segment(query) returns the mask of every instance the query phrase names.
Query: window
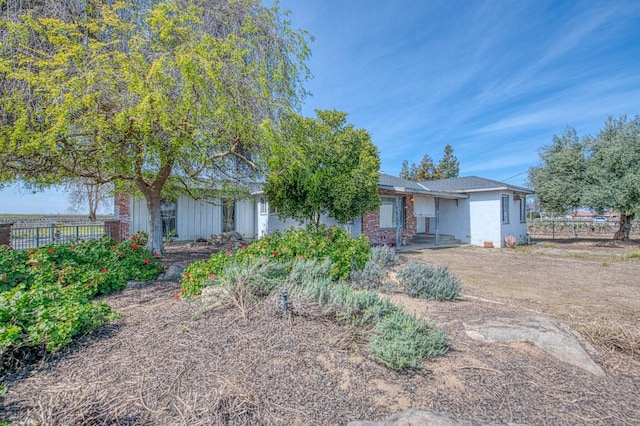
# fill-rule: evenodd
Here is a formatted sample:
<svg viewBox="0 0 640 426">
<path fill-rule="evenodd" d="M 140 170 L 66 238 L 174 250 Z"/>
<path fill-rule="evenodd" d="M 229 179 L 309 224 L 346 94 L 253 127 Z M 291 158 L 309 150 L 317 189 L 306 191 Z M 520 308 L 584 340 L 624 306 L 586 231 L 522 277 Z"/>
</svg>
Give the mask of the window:
<svg viewBox="0 0 640 426">
<path fill-rule="evenodd" d="M 268 208 L 266 200 L 264 197 L 260 197 L 259 202 L 259 214 L 262 215 L 266 215 L 268 212 Z"/>
<path fill-rule="evenodd" d="M 501 200 L 501 219 L 502 223 L 509 223 L 509 195 L 502 195 Z"/>
<path fill-rule="evenodd" d="M 230 232 L 235 231 L 235 201 L 231 199 L 223 200 L 222 213 L 223 211 L 223 232 Z"/>
<path fill-rule="evenodd" d="M 523 196 L 520 200 L 520 221 L 521 223 L 525 223 L 526 221 L 526 212 L 527 214 L 526 207 L 526 198 L 524 197 Z"/>
<path fill-rule="evenodd" d="M 276 214 L 278 213 L 277 208 L 273 206 L 270 204 L 268 205 L 269 209 L 269 214 L 271 215 Z"/>
<path fill-rule="evenodd" d="M 176 216 L 177 206 L 175 202 L 162 201 L 160 207 L 162 227 L 162 231 L 163 237 L 167 237 L 171 235 L 177 238 L 176 231 Z"/>
<path fill-rule="evenodd" d="M 380 229 L 396 229 L 396 213 L 397 197 L 381 197 L 381 202 L 379 220 L 379 225 Z M 401 210 L 400 219 L 400 227 L 405 228 L 405 206 L 404 197 L 400 198 L 400 206 Z"/>
</svg>

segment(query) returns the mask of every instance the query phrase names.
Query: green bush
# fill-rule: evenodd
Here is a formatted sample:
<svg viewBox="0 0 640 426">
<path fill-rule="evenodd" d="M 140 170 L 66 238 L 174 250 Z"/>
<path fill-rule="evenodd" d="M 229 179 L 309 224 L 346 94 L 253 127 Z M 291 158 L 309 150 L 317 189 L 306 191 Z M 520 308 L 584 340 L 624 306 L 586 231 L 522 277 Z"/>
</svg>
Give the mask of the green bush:
<svg viewBox="0 0 640 426">
<path fill-rule="evenodd" d="M 461 289 L 461 284 L 460 280 L 450 274 L 446 265 L 435 268 L 412 261 L 399 271 L 397 275 L 407 294 L 412 297 L 437 300 L 439 301 L 455 299 L 460 293 Z"/>
<path fill-rule="evenodd" d="M 183 273 L 182 278 L 181 296 L 190 296 L 199 294 L 204 286 L 211 284 L 224 273 L 225 267 L 234 262 L 242 264 L 256 261 L 289 263 L 295 260 L 331 260 L 331 275 L 333 279 L 346 279 L 353 268 L 363 268 L 369 257 L 370 248 L 368 239 L 365 235 L 354 239 L 342 228 L 321 226 L 317 229 L 295 229 L 291 228 L 282 233 L 278 232 L 268 236 L 263 237 L 233 253 L 229 251 L 223 251 L 213 254 L 208 261 L 195 261 L 187 267 Z"/>
<path fill-rule="evenodd" d="M 384 286 L 383 280 L 388 269 L 398 263 L 398 258 L 394 249 L 384 246 L 371 248 L 370 256 L 363 269 L 354 269 L 351 274 L 350 279 L 361 288 L 370 289 L 379 289 Z"/>
<path fill-rule="evenodd" d="M 374 329 L 368 346 L 375 360 L 392 369 L 399 370 L 407 368 L 420 369 L 425 358 L 441 355 L 447 352 L 450 340 L 442 331 L 423 320 L 398 309 L 380 318 Z"/>
<path fill-rule="evenodd" d="M 157 258 L 133 241 L 126 241 L 118 244 L 110 238 L 106 237 L 99 240 L 45 246 L 27 251 L 17 251 L 0 246 L 0 352 L 19 346 L 43 346 L 48 350 L 54 350 L 69 343 L 75 335 L 88 331 L 113 318 L 115 314 L 104 302 L 97 303 L 92 300 L 97 294 L 107 294 L 125 287 L 128 279 L 147 280 L 155 278 L 163 269 Z"/>
</svg>

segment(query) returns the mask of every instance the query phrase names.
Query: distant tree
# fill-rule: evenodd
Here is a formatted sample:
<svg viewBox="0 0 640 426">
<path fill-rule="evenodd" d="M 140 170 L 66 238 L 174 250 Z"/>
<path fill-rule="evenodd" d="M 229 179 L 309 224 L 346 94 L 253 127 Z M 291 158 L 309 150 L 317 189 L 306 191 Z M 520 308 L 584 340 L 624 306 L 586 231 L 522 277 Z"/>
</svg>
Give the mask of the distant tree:
<svg viewBox="0 0 640 426">
<path fill-rule="evenodd" d="M 444 149 L 444 154 L 436 167 L 433 159 L 429 154 L 425 154 L 420 162 L 417 166 L 413 162 L 410 167 L 407 160 L 404 160 L 401 167 L 400 176 L 402 178 L 415 181 L 425 181 L 437 179 L 441 179 L 454 178 L 459 176 L 459 163 L 456 157 L 453 153 L 453 149 L 451 145 L 447 144 Z"/>
<path fill-rule="evenodd" d="M 346 113 L 337 111 L 316 110 L 316 118 L 307 118 L 293 113 L 283 124 L 283 132 L 271 134 L 271 152 L 268 159 L 270 173 L 264 188 L 264 192 L 270 204 L 277 208 L 280 216 L 306 221 L 317 227 L 322 214 L 328 214 L 343 223 L 378 207 L 380 200 L 377 190 L 380 162 L 376 146 L 372 143 L 368 132 L 362 129 L 356 129 L 346 121 Z"/>
<path fill-rule="evenodd" d="M 417 168 L 415 176 L 415 181 L 424 181 L 433 179 L 434 174 L 436 170 L 434 162 L 431 156 L 427 154 L 425 154 Z"/>
<path fill-rule="evenodd" d="M 73 179 L 65 183 L 64 187 L 67 192 L 70 204 L 73 211 L 82 211 L 88 208 L 88 218 L 92 221 L 96 221 L 98 209 L 106 203 L 113 195 L 113 185 L 107 184 L 99 184 L 90 179 Z"/>
<path fill-rule="evenodd" d="M 629 239 L 631 222 L 640 211 L 640 115 L 636 115 L 634 119 L 628 120 L 626 116 L 615 119 L 610 117 L 596 137 L 584 137 L 580 140 L 573 129 L 567 129 L 560 138 L 555 136 L 552 144 L 543 148 L 540 155 L 541 164 L 529 170 L 529 182 L 536 192 L 544 208 L 556 214 L 563 214 L 576 207 L 585 206 L 600 212 L 611 209 L 620 213 L 620 226 L 613 238 L 617 240 Z"/>
<path fill-rule="evenodd" d="M 409 167 L 408 161 L 404 160 L 402 163 L 400 172 L 399 177 L 403 178 L 404 179 L 415 181 L 417 172 L 417 167 L 415 163 L 413 163 Z"/>
<path fill-rule="evenodd" d="M 453 153 L 453 147 L 449 144 L 447 144 L 444 149 L 444 154 L 438 164 L 435 168 L 433 179 L 441 179 L 458 178 L 460 169 L 459 164 L 456 156 Z"/>
<path fill-rule="evenodd" d="M 71 1 L 26 0 L 0 2 L 0 100 L 0 180 L 34 182 L 41 185 L 58 184 L 68 178 L 87 178 L 98 184 L 113 182 L 118 190 L 140 193 L 146 201 L 149 218 L 148 249 L 163 253 L 161 201 L 171 189 L 180 188 L 187 190 L 211 185 L 210 180 L 225 176 L 231 166 L 244 162 L 250 170 L 258 170 L 262 150 L 260 124 L 267 119 L 276 126 L 284 112 L 298 105 L 304 91 L 301 85 L 309 73 L 305 64 L 308 53 L 305 32 L 293 30 L 278 6 L 267 7 L 259 0 L 123 0 L 117 1 L 83 0 Z"/>
</svg>

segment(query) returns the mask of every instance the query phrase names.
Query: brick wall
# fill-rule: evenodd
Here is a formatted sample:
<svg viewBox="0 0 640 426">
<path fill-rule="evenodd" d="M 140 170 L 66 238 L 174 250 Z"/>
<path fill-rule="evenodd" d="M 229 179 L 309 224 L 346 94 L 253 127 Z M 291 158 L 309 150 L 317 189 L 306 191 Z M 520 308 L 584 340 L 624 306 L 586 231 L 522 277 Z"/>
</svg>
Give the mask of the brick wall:
<svg viewBox="0 0 640 426">
<path fill-rule="evenodd" d="M 114 220 L 115 220 L 120 222 L 120 227 L 119 234 L 120 240 L 128 239 L 130 236 L 130 205 L 129 198 L 126 194 L 119 193 L 114 196 Z"/>
<path fill-rule="evenodd" d="M 396 229 L 387 229 L 381 230 L 379 226 L 380 222 L 379 214 L 381 210 L 377 209 L 364 215 L 362 219 L 362 232 L 369 237 L 372 243 L 379 244 L 396 245 Z M 380 196 L 391 196 L 402 195 L 405 199 L 405 227 L 401 232 L 403 244 L 407 244 L 416 235 L 417 225 L 417 221 L 414 215 L 414 206 L 413 197 L 409 194 L 399 194 L 392 191 L 383 190 L 379 190 Z"/>
</svg>

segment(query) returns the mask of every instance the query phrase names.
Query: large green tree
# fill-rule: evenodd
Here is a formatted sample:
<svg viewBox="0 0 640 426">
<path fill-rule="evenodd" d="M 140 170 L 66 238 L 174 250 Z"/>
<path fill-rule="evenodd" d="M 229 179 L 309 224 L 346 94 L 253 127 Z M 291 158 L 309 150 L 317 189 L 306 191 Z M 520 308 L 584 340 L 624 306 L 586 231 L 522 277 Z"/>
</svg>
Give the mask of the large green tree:
<svg viewBox="0 0 640 426">
<path fill-rule="evenodd" d="M 640 211 L 640 116 L 636 115 L 631 121 L 625 115 L 617 119 L 610 118 L 606 121 L 604 127 L 595 137 L 587 136 L 580 139 L 574 129 L 568 129 L 559 137 L 555 137 L 552 144 L 543 148 L 540 154 L 541 163 L 529 170 L 529 182 L 536 192 L 544 208 L 554 214 L 562 214 L 575 207 L 584 206 L 590 207 L 600 212 L 610 209 L 620 213 L 620 227 L 613 238 L 624 241 L 630 237 L 631 222 Z"/>
<path fill-rule="evenodd" d="M 272 133 L 271 153 L 268 161 L 270 172 L 264 190 L 266 197 L 271 205 L 277 208 L 280 216 L 292 218 L 318 226 L 321 215 L 328 214 L 343 223 L 378 207 L 380 200 L 377 190 L 380 162 L 376 146 L 372 143 L 368 132 L 362 129 L 355 129 L 352 124 L 347 124 L 346 113 L 337 111 L 317 110 L 315 119 L 293 114 L 284 122 L 283 132 Z"/>
<path fill-rule="evenodd" d="M 529 184 L 534 189 L 541 204 L 547 213 L 554 216 L 562 215 L 581 206 L 583 202 L 583 190 L 586 177 L 586 163 L 584 145 L 577 135 L 575 129 L 568 128 L 559 136 L 554 136 L 551 144 L 541 148 L 539 155 L 541 164 L 529 170 Z"/>
<path fill-rule="evenodd" d="M 69 178 L 89 179 L 98 184 L 114 182 L 119 190 L 136 191 L 145 198 L 149 214 L 149 249 L 163 253 L 160 202 L 170 189 L 190 189 L 202 187 L 207 180 L 226 181 L 245 178 L 259 168 L 256 161 L 263 149 L 259 129 L 266 119 L 276 126 L 282 115 L 297 104 L 304 93 L 302 84 L 309 74 L 305 62 L 309 53 L 304 32 L 292 30 L 278 6 L 266 7 L 258 0 L 80 0 L 74 1 L 26 0 L 22 2 L 2 2 L 0 81 L 2 85 L 0 120 L 0 161 L 3 165 L 0 181 L 20 180 L 40 185 L 54 184 Z"/>
</svg>

